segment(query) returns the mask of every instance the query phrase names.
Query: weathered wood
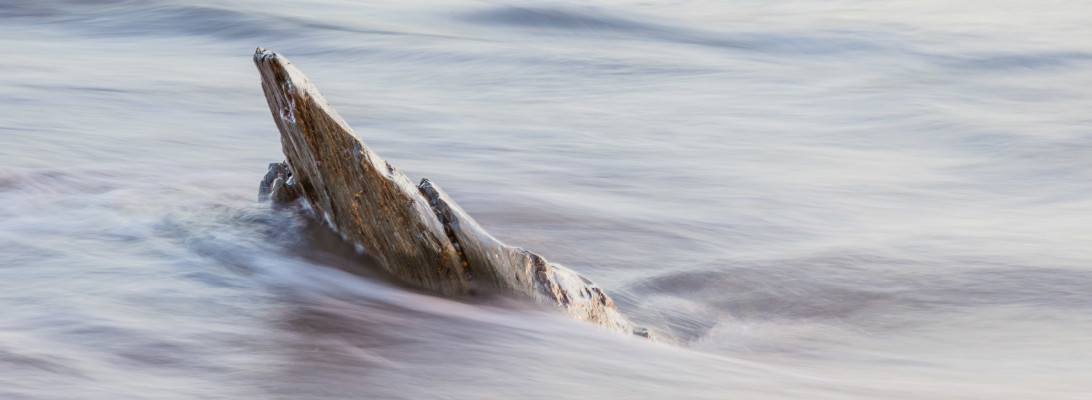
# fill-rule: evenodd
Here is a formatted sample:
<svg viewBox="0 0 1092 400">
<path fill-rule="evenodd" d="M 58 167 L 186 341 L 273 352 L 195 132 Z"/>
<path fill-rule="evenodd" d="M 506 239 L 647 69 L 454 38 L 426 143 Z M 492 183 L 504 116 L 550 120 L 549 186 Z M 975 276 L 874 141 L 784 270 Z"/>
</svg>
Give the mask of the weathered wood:
<svg viewBox="0 0 1092 400">
<path fill-rule="evenodd" d="M 279 129 L 287 165 L 273 163 L 259 194 L 283 201 L 300 196 L 341 235 L 377 258 L 384 268 L 412 284 L 445 294 L 466 294 L 476 290 L 508 293 L 561 307 L 576 318 L 627 331 L 633 328 L 618 312 L 611 299 L 591 281 L 563 266 L 549 263 L 540 256 L 520 248 L 505 245 L 491 236 L 437 186 L 426 179 L 416 186 L 401 172 L 370 150 L 329 104 L 309 80 L 285 58 L 277 53 L 259 48 L 253 57 L 262 78 L 262 85 L 275 122 Z"/>
<path fill-rule="evenodd" d="M 429 202 L 449 237 L 465 261 L 471 277 L 476 277 L 477 283 L 506 290 L 532 298 L 541 303 L 558 305 L 576 318 L 622 329 L 631 329 L 627 321 L 619 314 L 610 298 L 595 284 L 581 275 L 559 264 L 549 263 L 540 256 L 521 248 L 508 246 L 491 236 L 437 186 L 425 178 L 418 187 Z"/>
<path fill-rule="evenodd" d="M 278 204 L 288 203 L 295 200 L 300 196 L 294 184 L 295 181 L 290 172 L 286 163 L 270 163 L 268 172 L 260 183 L 259 190 L 259 200 L 270 200 Z"/>
</svg>

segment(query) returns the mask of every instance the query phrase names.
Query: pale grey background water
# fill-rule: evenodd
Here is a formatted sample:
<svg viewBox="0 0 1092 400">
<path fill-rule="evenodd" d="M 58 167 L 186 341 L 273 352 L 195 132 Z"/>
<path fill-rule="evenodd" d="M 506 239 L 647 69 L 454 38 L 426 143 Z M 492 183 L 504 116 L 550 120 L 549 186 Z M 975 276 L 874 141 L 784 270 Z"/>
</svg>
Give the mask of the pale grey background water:
<svg viewBox="0 0 1092 400">
<path fill-rule="evenodd" d="M 428 398 L 1083 399 L 1092 391 L 1092 27 L 1092 5 L 1082 1 L 592 1 L 92 1 L 3 0 L 0 7 L 0 399 Z M 267 163 L 281 160 L 278 138 L 249 56 L 258 45 L 283 53 L 304 71 L 373 149 L 414 178 L 431 177 L 496 236 L 565 264 L 609 288 L 624 312 L 675 343 L 653 343 L 603 332 L 548 309 L 497 298 L 451 300 L 407 289 L 302 215 L 276 211 L 254 199 Z"/>
</svg>

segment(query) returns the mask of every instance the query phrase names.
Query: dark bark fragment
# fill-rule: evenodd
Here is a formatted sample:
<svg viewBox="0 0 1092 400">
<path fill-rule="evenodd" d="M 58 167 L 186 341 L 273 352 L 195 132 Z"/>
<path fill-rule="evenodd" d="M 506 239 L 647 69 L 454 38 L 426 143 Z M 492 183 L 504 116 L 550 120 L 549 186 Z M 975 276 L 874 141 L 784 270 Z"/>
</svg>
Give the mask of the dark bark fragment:
<svg viewBox="0 0 1092 400">
<path fill-rule="evenodd" d="M 270 200 L 277 204 L 285 204 L 294 201 L 300 197 L 299 192 L 294 184 L 294 180 L 287 164 L 283 162 L 279 163 L 270 163 L 268 172 L 260 183 L 259 190 L 259 201 Z"/>
</svg>

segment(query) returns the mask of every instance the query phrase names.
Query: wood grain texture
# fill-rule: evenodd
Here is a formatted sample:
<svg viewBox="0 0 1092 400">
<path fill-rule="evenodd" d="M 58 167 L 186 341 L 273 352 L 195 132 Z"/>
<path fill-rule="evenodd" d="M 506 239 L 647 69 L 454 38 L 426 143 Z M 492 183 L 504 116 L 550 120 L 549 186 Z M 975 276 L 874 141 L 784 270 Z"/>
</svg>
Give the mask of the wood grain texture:
<svg viewBox="0 0 1092 400">
<path fill-rule="evenodd" d="M 262 191 L 274 199 L 291 199 L 297 193 L 345 239 L 357 245 L 375 257 L 386 270 L 414 285 L 444 294 L 463 295 L 476 291 L 500 292 L 531 299 L 539 303 L 556 305 L 576 318 L 626 332 L 633 329 L 603 290 L 579 274 L 523 249 L 505 245 L 490 235 L 436 185 L 426 179 L 416 186 L 401 172 L 370 150 L 329 104 L 309 80 L 285 58 L 277 53 L 259 48 L 253 57 L 262 78 L 262 86 L 274 120 L 281 133 L 281 142 L 287 165 L 272 163 Z"/>
</svg>

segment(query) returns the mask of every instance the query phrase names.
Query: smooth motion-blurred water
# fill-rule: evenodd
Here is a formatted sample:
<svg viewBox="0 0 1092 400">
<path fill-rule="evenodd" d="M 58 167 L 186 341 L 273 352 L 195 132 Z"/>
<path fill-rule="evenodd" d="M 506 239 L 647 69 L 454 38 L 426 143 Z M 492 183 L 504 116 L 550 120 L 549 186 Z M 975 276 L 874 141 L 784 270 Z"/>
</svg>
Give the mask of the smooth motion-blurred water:
<svg viewBox="0 0 1092 400">
<path fill-rule="evenodd" d="M 776 399 L 1082 399 L 1092 392 L 1092 49 L 1092 6 L 1083 1 L 519 1 L 357 1 L 3 0 L 0 8 L 0 399 L 639 398 Z M 415 178 L 433 178 L 496 236 L 576 269 L 610 290 L 624 313 L 669 339 L 664 344 L 611 334 L 551 310 L 503 298 L 446 299 L 404 287 L 302 213 L 272 209 L 254 199 L 267 163 L 281 160 L 279 141 L 249 56 L 257 45 L 280 51 L 306 72 L 374 150 Z"/>
</svg>

